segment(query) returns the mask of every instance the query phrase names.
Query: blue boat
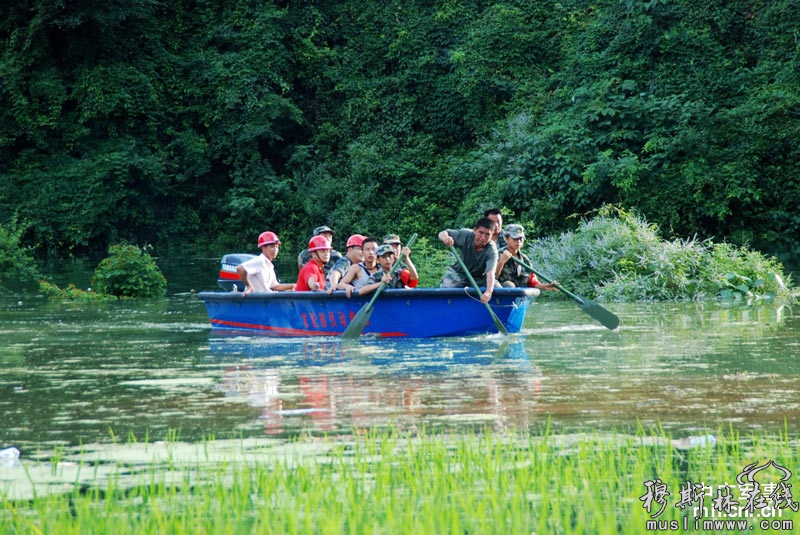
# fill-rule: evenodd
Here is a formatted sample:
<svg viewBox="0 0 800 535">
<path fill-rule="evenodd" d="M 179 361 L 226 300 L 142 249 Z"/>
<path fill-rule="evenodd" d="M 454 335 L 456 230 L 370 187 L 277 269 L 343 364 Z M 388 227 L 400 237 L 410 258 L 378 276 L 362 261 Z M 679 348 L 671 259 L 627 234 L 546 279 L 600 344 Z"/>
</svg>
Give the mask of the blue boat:
<svg viewBox="0 0 800 535">
<path fill-rule="evenodd" d="M 329 295 L 319 292 L 286 292 L 252 293 L 245 297 L 240 292 L 199 292 L 198 297 L 204 302 L 213 330 L 235 331 L 239 334 L 259 334 L 294 337 L 319 336 L 340 336 L 361 308 L 370 301 L 371 295 L 348 298 L 342 290 Z M 372 315 L 362 334 L 384 337 L 402 337 L 419 338 L 472 335 L 498 332 L 493 320 L 474 289 L 419 288 L 415 289 L 387 289 L 375 300 Z M 496 315 L 510 333 L 519 332 L 532 299 L 539 295 L 539 290 L 528 288 L 496 288 L 489 304 Z"/>
</svg>

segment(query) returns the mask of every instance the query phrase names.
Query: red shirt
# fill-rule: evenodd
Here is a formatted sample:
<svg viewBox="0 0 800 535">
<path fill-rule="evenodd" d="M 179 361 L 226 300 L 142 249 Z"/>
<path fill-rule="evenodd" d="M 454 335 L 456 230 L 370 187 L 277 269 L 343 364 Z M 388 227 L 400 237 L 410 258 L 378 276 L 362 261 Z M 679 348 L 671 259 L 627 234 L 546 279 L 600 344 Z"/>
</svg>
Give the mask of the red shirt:
<svg viewBox="0 0 800 535">
<path fill-rule="evenodd" d="M 319 285 L 319 290 L 324 290 L 325 286 L 325 276 L 320 266 L 312 260 L 310 261 L 300 270 L 296 286 L 296 291 L 311 291 L 311 289 L 308 285 L 308 279 L 313 277 Z"/>
</svg>

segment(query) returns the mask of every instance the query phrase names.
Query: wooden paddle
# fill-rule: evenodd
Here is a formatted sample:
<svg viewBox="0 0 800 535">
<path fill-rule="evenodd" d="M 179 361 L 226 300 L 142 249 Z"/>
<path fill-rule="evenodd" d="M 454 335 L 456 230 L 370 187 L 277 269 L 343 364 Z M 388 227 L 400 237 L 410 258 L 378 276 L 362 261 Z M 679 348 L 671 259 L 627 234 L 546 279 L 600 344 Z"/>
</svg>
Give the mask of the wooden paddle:
<svg viewBox="0 0 800 535">
<path fill-rule="evenodd" d="M 475 290 L 476 290 L 479 296 L 483 293 L 479 287 L 464 263 L 460 255 L 454 246 L 450 246 L 450 250 L 456 258 L 465 274 Z M 483 303 L 487 309 L 498 331 L 499 332 L 505 335 L 509 334 L 502 322 L 496 315 L 488 303 Z"/>
<path fill-rule="evenodd" d="M 584 297 L 576 295 L 567 290 L 557 283 L 554 283 L 546 277 L 535 271 L 533 267 L 513 256 L 513 260 L 536 275 L 540 279 L 547 283 L 553 284 L 559 290 L 572 298 L 575 302 L 583 311 L 597 320 L 610 330 L 614 330 L 619 324 L 619 318 L 614 314 L 598 304 Z"/>
<path fill-rule="evenodd" d="M 386 285 L 383 281 L 380 286 L 375 291 L 369 302 L 362 307 L 350 322 L 345 330 L 342 334 L 342 339 L 351 339 L 358 338 L 361 334 L 366 326 L 373 312 L 373 304 Z M 390 269 L 389 275 L 393 275 L 403 259 L 401 254 Z M 417 235 L 415 232 L 407 242 L 406 246 L 410 247 L 416 239 Z"/>
</svg>

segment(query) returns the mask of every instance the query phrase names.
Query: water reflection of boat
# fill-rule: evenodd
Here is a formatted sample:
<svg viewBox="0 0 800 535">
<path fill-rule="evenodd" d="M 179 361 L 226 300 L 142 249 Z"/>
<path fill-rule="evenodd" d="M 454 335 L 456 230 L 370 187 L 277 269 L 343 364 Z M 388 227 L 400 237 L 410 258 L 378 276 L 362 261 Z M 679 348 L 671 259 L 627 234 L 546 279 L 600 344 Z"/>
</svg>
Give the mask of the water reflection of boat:
<svg viewBox="0 0 800 535">
<path fill-rule="evenodd" d="M 463 339 L 447 338 L 427 340 L 405 339 L 384 340 L 379 338 L 367 339 L 355 344 L 334 337 L 295 339 L 256 338 L 237 336 L 216 336 L 209 339 L 209 345 L 212 355 L 227 358 L 242 357 L 248 359 L 260 359 L 271 367 L 293 367 L 322 366 L 353 361 L 411 372 L 422 371 L 428 373 L 444 372 L 456 365 L 486 365 L 502 361 L 524 367 L 531 366 L 522 339 L 489 337 Z"/>
<path fill-rule="evenodd" d="M 243 295 L 237 292 L 201 292 L 197 295 L 205 304 L 212 328 L 252 334 L 257 333 L 279 336 L 337 336 L 342 334 L 358 311 L 369 302 L 371 296 L 347 298 L 344 292 L 335 292 L 331 295 L 317 292 L 279 292 Z M 363 333 L 386 337 L 405 337 L 418 338 L 471 335 L 498 332 L 495 323 L 473 289 L 424 288 L 412 290 L 385 290 L 374 303 L 373 313 Z M 510 333 L 520 332 L 531 299 L 539 294 L 538 290 L 527 288 L 497 288 L 489 305 Z"/>
<path fill-rule="evenodd" d="M 406 422 L 415 425 L 426 421 L 434 425 L 463 423 L 483 425 L 527 425 L 540 390 L 541 373 L 528 361 L 523 340 L 501 341 L 494 337 L 481 339 L 393 340 L 374 339 L 360 344 L 348 344 L 334 338 L 324 339 L 282 340 L 236 337 L 210 339 L 211 358 L 232 363 L 225 368 L 219 390 L 260 410 L 260 419 L 266 433 L 279 434 L 311 428 L 321 433 L 357 427 Z"/>
</svg>

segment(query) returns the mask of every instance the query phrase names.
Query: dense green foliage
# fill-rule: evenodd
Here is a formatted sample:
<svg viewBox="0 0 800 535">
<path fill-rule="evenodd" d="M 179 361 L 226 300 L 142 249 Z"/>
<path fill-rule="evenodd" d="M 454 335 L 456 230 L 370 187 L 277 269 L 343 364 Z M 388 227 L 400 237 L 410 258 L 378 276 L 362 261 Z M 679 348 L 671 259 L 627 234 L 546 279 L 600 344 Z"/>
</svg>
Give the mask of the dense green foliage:
<svg viewBox="0 0 800 535">
<path fill-rule="evenodd" d="M 790 295 L 787 286 L 790 282 L 781 264 L 774 259 L 754 250 L 725 243 L 715 243 L 711 240 L 683 239 L 664 240 L 659 237 L 657 226 L 632 213 L 624 212 L 614 215 L 609 207 L 605 207 L 596 218 L 582 221 L 575 231 L 566 232 L 555 238 L 548 237 L 534 240 L 529 251 L 534 266 L 548 266 L 549 276 L 580 293 L 597 296 L 601 299 L 622 301 L 645 300 L 720 298 L 736 300 Z"/>
<path fill-rule="evenodd" d="M 437 229 L 471 223 L 482 208 L 501 205 L 546 234 L 575 229 L 576 217 L 609 202 L 638 210 L 671 235 L 709 237 L 771 250 L 796 251 L 800 248 L 800 120 L 800 52 L 796 32 L 800 15 L 793 1 L 713 0 L 486 1 L 476 0 L 417 1 L 225 2 L 218 0 L 159 2 L 152 0 L 64 2 L 60 0 L 3 3 L 0 9 L 0 224 L 19 221 L 22 245 L 36 247 L 39 255 L 101 255 L 112 242 L 153 243 L 160 254 L 190 248 L 215 254 L 245 247 L 266 227 L 279 232 L 288 252 L 301 250 L 313 226 L 329 224 L 343 241 L 349 233 L 434 236 Z"/>
<path fill-rule="evenodd" d="M 0 292 L 24 293 L 32 289 L 41 277 L 31 252 L 20 243 L 21 231 L 13 223 L 8 226 L 0 225 Z"/>
<path fill-rule="evenodd" d="M 167 282 L 154 260 L 147 252 L 140 248 L 132 245 L 114 245 L 109 248 L 109 256 L 102 260 L 94 272 L 92 283 L 95 293 L 123 297 L 157 297 L 165 294 Z"/>
</svg>

